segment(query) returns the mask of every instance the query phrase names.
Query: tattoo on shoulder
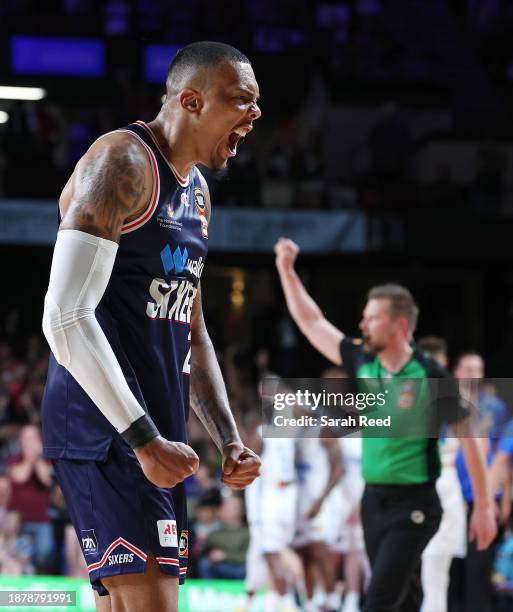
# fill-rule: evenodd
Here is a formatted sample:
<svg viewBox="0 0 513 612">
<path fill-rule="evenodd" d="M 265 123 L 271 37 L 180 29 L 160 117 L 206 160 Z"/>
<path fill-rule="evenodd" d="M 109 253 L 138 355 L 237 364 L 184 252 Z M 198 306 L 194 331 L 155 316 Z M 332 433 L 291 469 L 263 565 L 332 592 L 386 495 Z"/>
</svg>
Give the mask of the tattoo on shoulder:
<svg viewBox="0 0 513 612">
<path fill-rule="evenodd" d="M 65 216 L 63 223 L 67 227 L 72 227 L 118 241 L 123 222 L 143 206 L 147 186 L 146 173 L 146 161 L 132 145 L 115 144 L 98 152 L 80 171 L 75 180 L 73 204 Z"/>
</svg>

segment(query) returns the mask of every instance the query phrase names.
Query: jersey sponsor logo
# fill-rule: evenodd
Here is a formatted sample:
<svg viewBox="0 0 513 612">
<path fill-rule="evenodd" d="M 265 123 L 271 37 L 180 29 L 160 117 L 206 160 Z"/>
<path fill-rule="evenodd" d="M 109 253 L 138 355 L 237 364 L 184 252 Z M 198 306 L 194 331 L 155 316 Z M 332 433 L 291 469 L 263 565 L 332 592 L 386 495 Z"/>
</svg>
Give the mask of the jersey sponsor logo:
<svg viewBox="0 0 513 612">
<path fill-rule="evenodd" d="M 182 273 L 186 266 L 188 259 L 188 252 L 186 248 L 182 251 L 178 245 L 173 253 L 167 244 L 160 253 L 161 259 L 164 269 L 165 274 L 169 274 L 171 272 Z"/>
<path fill-rule="evenodd" d="M 157 526 L 159 537 L 159 542 L 162 547 L 178 547 L 178 541 L 176 524 L 176 520 L 157 520 Z"/>
<path fill-rule="evenodd" d="M 188 531 L 186 530 L 182 530 L 180 535 L 179 544 L 179 556 L 182 557 L 187 557 L 188 555 Z"/>
<path fill-rule="evenodd" d="M 97 540 L 95 534 L 94 529 L 89 530 L 81 530 L 81 541 L 83 550 L 85 555 L 90 555 L 98 553 L 98 547 Z"/>
<path fill-rule="evenodd" d="M 164 269 L 165 274 L 172 272 L 179 274 L 185 270 L 188 271 L 199 279 L 201 276 L 204 266 L 203 258 L 201 256 L 199 259 L 195 260 L 188 258 L 188 251 L 186 246 L 182 252 L 180 246 L 177 246 L 173 253 L 169 245 L 166 245 L 160 253 L 161 259 Z"/>
<path fill-rule="evenodd" d="M 108 556 L 108 566 L 127 563 L 132 563 L 134 559 L 134 553 L 126 553 L 124 554 L 116 554 Z"/>
<path fill-rule="evenodd" d="M 177 220 L 174 216 L 175 213 L 172 202 L 172 201 L 162 206 L 161 210 L 157 217 L 157 221 L 160 226 L 166 229 L 170 229 L 174 230 L 181 231 L 183 227 L 183 223 Z"/>
<path fill-rule="evenodd" d="M 186 269 L 191 273 L 197 278 L 200 279 L 205 265 L 201 256 L 198 260 L 194 260 L 188 259 Z"/>
</svg>

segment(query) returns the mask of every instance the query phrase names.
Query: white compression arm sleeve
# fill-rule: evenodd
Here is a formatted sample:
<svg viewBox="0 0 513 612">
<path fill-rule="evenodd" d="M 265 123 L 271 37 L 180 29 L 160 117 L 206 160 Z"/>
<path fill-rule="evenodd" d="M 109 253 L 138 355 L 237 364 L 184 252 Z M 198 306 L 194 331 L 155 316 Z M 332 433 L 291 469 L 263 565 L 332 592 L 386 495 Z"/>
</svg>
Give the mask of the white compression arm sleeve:
<svg viewBox="0 0 513 612">
<path fill-rule="evenodd" d="M 114 353 L 94 314 L 95 310 L 105 291 L 111 275 L 118 247 L 115 242 L 97 237 L 87 233 L 71 229 L 59 231 L 54 251 L 48 290 L 45 299 L 43 322 L 43 330 L 57 362 L 68 370 L 108 420 L 132 447 L 141 446 L 159 434 L 149 417 L 131 392 Z"/>
</svg>

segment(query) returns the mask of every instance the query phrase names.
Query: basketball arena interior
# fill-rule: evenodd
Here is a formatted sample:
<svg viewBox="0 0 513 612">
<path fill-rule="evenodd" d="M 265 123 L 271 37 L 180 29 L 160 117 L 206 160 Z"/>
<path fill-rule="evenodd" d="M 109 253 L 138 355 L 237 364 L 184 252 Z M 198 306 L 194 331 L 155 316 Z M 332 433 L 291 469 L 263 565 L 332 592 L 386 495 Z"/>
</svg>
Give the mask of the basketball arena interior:
<svg viewBox="0 0 513 612">
<path fill-rule="evenodd" d="M 297 379 L 346 376 L 311 345 L 289 312 L 276 266 L 275 244 L 282 237 L 294 241 L 300 249 L 296 262 L 298 277 L 327 320 L 350 337 L 357 338 L 369 288 L 394 282 L 409 289 L 420 311 L 414 340 L 441 339 L 448 370 L 455 372 L 466 360 L 477 366 L 466 378 L 479 378 L 478 416 L 489 437 L 488 466 L 513 432 L 513 391 L 510 387 L 513 364 L 513 4 L 508 0 L 147 0 L 4 0 L 0 1 L 0 247 L 2 282 L 0 306 L 0 604 L 28 610 L 28 600 L 1 600 L 1 592 L 75 592 L 76 601 L 69 609 L 96 610 L 82 549 L 50 461 L 41 457 L 41 411 L 50 353 L 41 325 L 59 219 L 58 199 L 78 161 L 99 136 L 138 121 L 151 122 L 163 104 L 168 65 L 182 47 L 199 40 L 231 44 L 249 57 L 259 88 L 261 117 L 224 170 L 201 169 L 209 188 L 213 211 L 208 226 L 208 254 L 202 279 L 203 312 L 227 388 L 230 405 L 245 444 L 250 447 L 262 418 L 261 378 Z M 246 493 L 222 485 L 222 457 L 192 410 L 187 439 L 201 461 L 197 473 L 186 479 L 189 528 L 187 581 L 180 587 L 179 610 L 186 612 L 272 612 L 282 610 L 363 612 L 371 573 L 358 524 L 358 501 L 339 528 L 336 503 L 324 519 L 335 591 L 327 595 L 320 569 L 312 598 L 305 592 L 305 568 L 292 538 L 278 551 L 290 588 L 287 601 L 278 602 L 262 550 L 259 561 Z M 498 534 L 476 579 L 485 594 L 479 612 L 513 611 L 513 451 L 503 463 L 507 474 L 502 493 L 496 496 Z M 451 612 L 472 612 L 465 599 L 472 578 L 465 532 L 466 510 L 461 514 L 462 550 L 451 555 L 445 609 Z M 344 498 L 343 480 L 358 457 L 340 441 L 343 471 L 335 488 Z M 35 451 L 45 468 L 13 476 L 13 469 Z M 304 449 L 292 459 L 292 481 L 310 460 Z M 296 510 L 290 509 L 292 529 Z"/>
</svg>

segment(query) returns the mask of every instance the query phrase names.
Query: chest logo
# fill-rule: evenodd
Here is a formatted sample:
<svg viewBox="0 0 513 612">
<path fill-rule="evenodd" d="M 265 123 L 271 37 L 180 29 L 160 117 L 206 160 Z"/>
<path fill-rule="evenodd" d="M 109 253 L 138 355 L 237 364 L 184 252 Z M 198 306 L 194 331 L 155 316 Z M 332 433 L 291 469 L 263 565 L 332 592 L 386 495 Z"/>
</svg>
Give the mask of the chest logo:
<svg viewBox="0 0 513 612">
<path fill-rule="evenodd" d="M 416 398 L 416 393 L 415 384 L 411 382 L 408 382 L 401 385 L 399 396 L 397 402 L 397 407 L 403 409 L 410 409 L 414 406 Z"/>
</svg>

